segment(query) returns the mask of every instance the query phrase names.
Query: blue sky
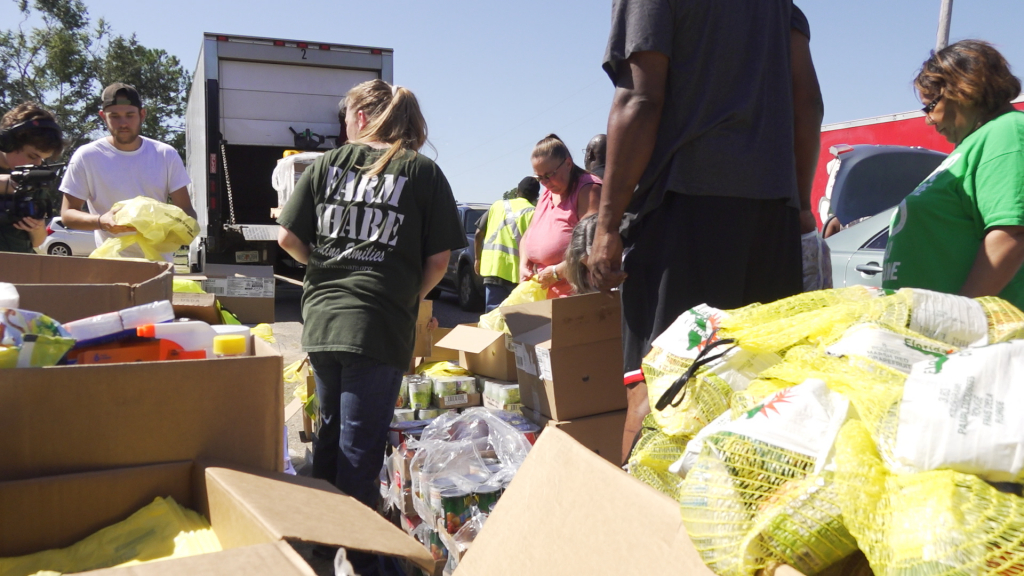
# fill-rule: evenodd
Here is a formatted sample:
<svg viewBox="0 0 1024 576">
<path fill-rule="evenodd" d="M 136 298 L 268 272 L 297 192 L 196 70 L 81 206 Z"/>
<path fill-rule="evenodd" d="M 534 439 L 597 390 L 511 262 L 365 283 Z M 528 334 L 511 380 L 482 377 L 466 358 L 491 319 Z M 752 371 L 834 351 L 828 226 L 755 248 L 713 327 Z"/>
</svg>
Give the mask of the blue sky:
<svg viewBox="0 0 1024 576">
<path fill-rule="evenodd" d="M 589 137 L 604 131 L 613 88 L 601 68 L 610 20 L 610 0 L 517 0 L 510 2 L 454 0 L 382 0 L 373 2 L 307 0 L 291 3 L 250 0 L 193 0 L 117 2 L 110 0 L 85 0 L 93 18 L 104 17 L 118 34 L 136 33 L 143 44 L 176 54 L 190 71 L 194 68 L 203 31 L 387 47 L 395 49 L 395 81 L 417 93 L 427 120 L 437 161 L 449 178 L 458 201 L 491 202 L 530 172 L 529 155 L 535 142 L 552 131 L 564 138 L 578 163 Z M 797 0 L 812 24 L 812 49 L 826 105 L 825 123 L 830 123 L 920 108 L 911 86 L 913 76 L 934 45 L 940 0 Z M 950 39 L 979 38 L 995 43 L 1020 76 L 1024 75 L 1024 0 L 955 0 Z M 19 17 L 13 0 L 0 0 L 0 29 L 14 26 Z"/>
</svg>

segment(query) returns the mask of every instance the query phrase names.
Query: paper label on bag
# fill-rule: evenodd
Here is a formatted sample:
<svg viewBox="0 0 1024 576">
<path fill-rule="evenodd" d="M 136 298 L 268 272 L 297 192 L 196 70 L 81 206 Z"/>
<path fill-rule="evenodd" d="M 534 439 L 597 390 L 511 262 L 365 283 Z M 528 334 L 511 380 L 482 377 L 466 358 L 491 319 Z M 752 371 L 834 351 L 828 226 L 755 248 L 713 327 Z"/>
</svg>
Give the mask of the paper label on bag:
<svg viewBox="0 0 1024 576">
<path fill-rule="evenodd" d="M 1015 412 L 1024 402 L 1024 340 L 963 351 L 946 357 L 915 365 L 905 384 L 900 407 L 894 454 L 896 461 L 914 471 L 949 469 L 976 475 L 992 482 L 1014 482 L 1024 468 L 1024 420 Z"/>
<path fill-rule="evenodd" d="M 515 343 L 515 350 L 516 364 L 517 368 L 522 370 L 530 375 L 537 376 L 537 367 L 535 366 L 525 345 L 521 343 Z"/>
<path fill-rule="evenodd" d="M 809 379 L 799 385 L 779 391 L 730 422 L 723 424 L 718 430 L 742 435 L 811 457 L 816 459 L 818 468 L 823 466 L 841 426 L 845 422 L 850 402 L 840 394 L 830 391 L 823 380 Z"/>
<path fill-rule="evenodd" d="M 535 348 L 538 363 L 539 373 L 539 377 L 544 380 L 553 381 L 550 354 L 550 349 L 539 348 Z"/>
<path fill-rule="evenodd" d="M 971 298 L 912 288 L 911 315 L 909 329 L 927 337 L 961 348 L 969 346 L 983 346 L 988 344 L 988 321 L 983 309 L 979 303 Z"/>
<path fill-rule="evenodd" d="M 671 326 L 655 339 L 652 345 L 680 358 L 694 360 L 705 347 L 719 339 L 715 332 L 718 328 L 722 320 L 727 318 L 728 314 L 715 308 L 702 304 L 684 312 L 673 322 Z"/>
<path fill-rule="evenodd" d="M 865 357 L 905 373 L 909 374 L 914 364 L 957 352 L 952 346 L 937 346 L 938 343 L 903 335 L 869 324 L 851 327 L 841 339 L 826 350 L 829 355 L 836 356 L 856 355 Z"/>
</svg>

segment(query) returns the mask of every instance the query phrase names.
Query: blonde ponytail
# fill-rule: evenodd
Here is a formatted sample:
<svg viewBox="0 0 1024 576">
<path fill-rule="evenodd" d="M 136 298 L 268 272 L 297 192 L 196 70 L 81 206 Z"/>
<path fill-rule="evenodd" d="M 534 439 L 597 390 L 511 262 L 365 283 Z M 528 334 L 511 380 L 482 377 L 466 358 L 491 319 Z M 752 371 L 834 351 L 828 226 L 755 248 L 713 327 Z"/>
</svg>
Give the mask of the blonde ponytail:
<svg viewBox="0 0 1024 576">
<path fill-rule="evenodd" d="M 399 86 L 392 86 L 381 80 L 372 80 L 360 84 L 350 90 L 346 96 L 346 103 L 354 111 L 362 111 L 368 117 L 368 123 L 358 135 L 357 141 L 368 142 L 380 142 L 389 144 L 387 151 L 368 170 L 368 176 L 379 175 L 388 164 L 406 150 L 410 150 L 415 154 L 427 141 L 427 126 L 415 96 L 409 89 Z"/>
</svg>

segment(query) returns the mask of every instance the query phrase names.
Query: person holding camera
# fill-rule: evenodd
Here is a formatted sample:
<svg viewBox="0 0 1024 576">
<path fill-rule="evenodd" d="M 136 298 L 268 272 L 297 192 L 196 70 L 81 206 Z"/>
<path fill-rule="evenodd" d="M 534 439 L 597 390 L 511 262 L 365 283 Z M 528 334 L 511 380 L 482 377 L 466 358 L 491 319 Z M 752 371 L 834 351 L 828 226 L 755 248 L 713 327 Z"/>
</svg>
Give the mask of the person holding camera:
<svg viewBox="0 0 1024 576">
<path fill-rule="evenodd" d="M 9 195 L 15 193 L 18 186 L 9 175 L 18 166 L 37 166 L 46 160 L 60 155 L 64 146 L 62 132 L 53 115 L 35 102 L 23 102 L 5 114 L 0 121 L 0 194 Z M 46 221 L 25 216 L 13 222 L 4 214 L 0 212 L 0 252 L 34 253 L 34 248 L 42 244 L 46 237 Z"/>
<path fill-rule="evenodd" d="M 64 195 L 61 213 L 63 222 L 68 228 L 94 231 L 97 248 L 113 236 L 135 232 L 131 226 L 119 225 L 115 222 L 113 204 L 141 196 L 175 204 L 191 217 L 196 218 L 187 187 L 191 182 L 180 156 L 174 148 L 164 143 L 141 136 L 141 127 L 147 115 L 138 92 L 132 85 L 114 82 L 103 90 L 100 116 L 111 134 L 75 150 L 59 188 Z M 138 246 L 132 246 L 121 253 L 126 256 L 144 257 Z M 172 261 L 173 254 L 164 254 L 164 260 Z M 88 203 L 89 213 L 81 210 Z"/>
</svg>

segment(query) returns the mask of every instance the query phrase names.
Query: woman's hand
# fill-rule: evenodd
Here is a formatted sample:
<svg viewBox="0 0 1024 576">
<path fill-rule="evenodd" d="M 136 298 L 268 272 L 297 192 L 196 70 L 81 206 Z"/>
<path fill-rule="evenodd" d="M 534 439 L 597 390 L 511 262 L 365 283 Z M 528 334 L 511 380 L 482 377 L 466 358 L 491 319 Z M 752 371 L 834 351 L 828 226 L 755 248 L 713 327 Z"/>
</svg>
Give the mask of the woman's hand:
<svg viewBox="0 0 1024 576">
<path fill-rule="evenodd" d="M 557 266 L 549 266 L 542 269 L 536 274 L 535 279 L 540 283 L 543 288 L 547 288 L 556 283 L 561 279 L 557 272 Z"/>
</svg>

